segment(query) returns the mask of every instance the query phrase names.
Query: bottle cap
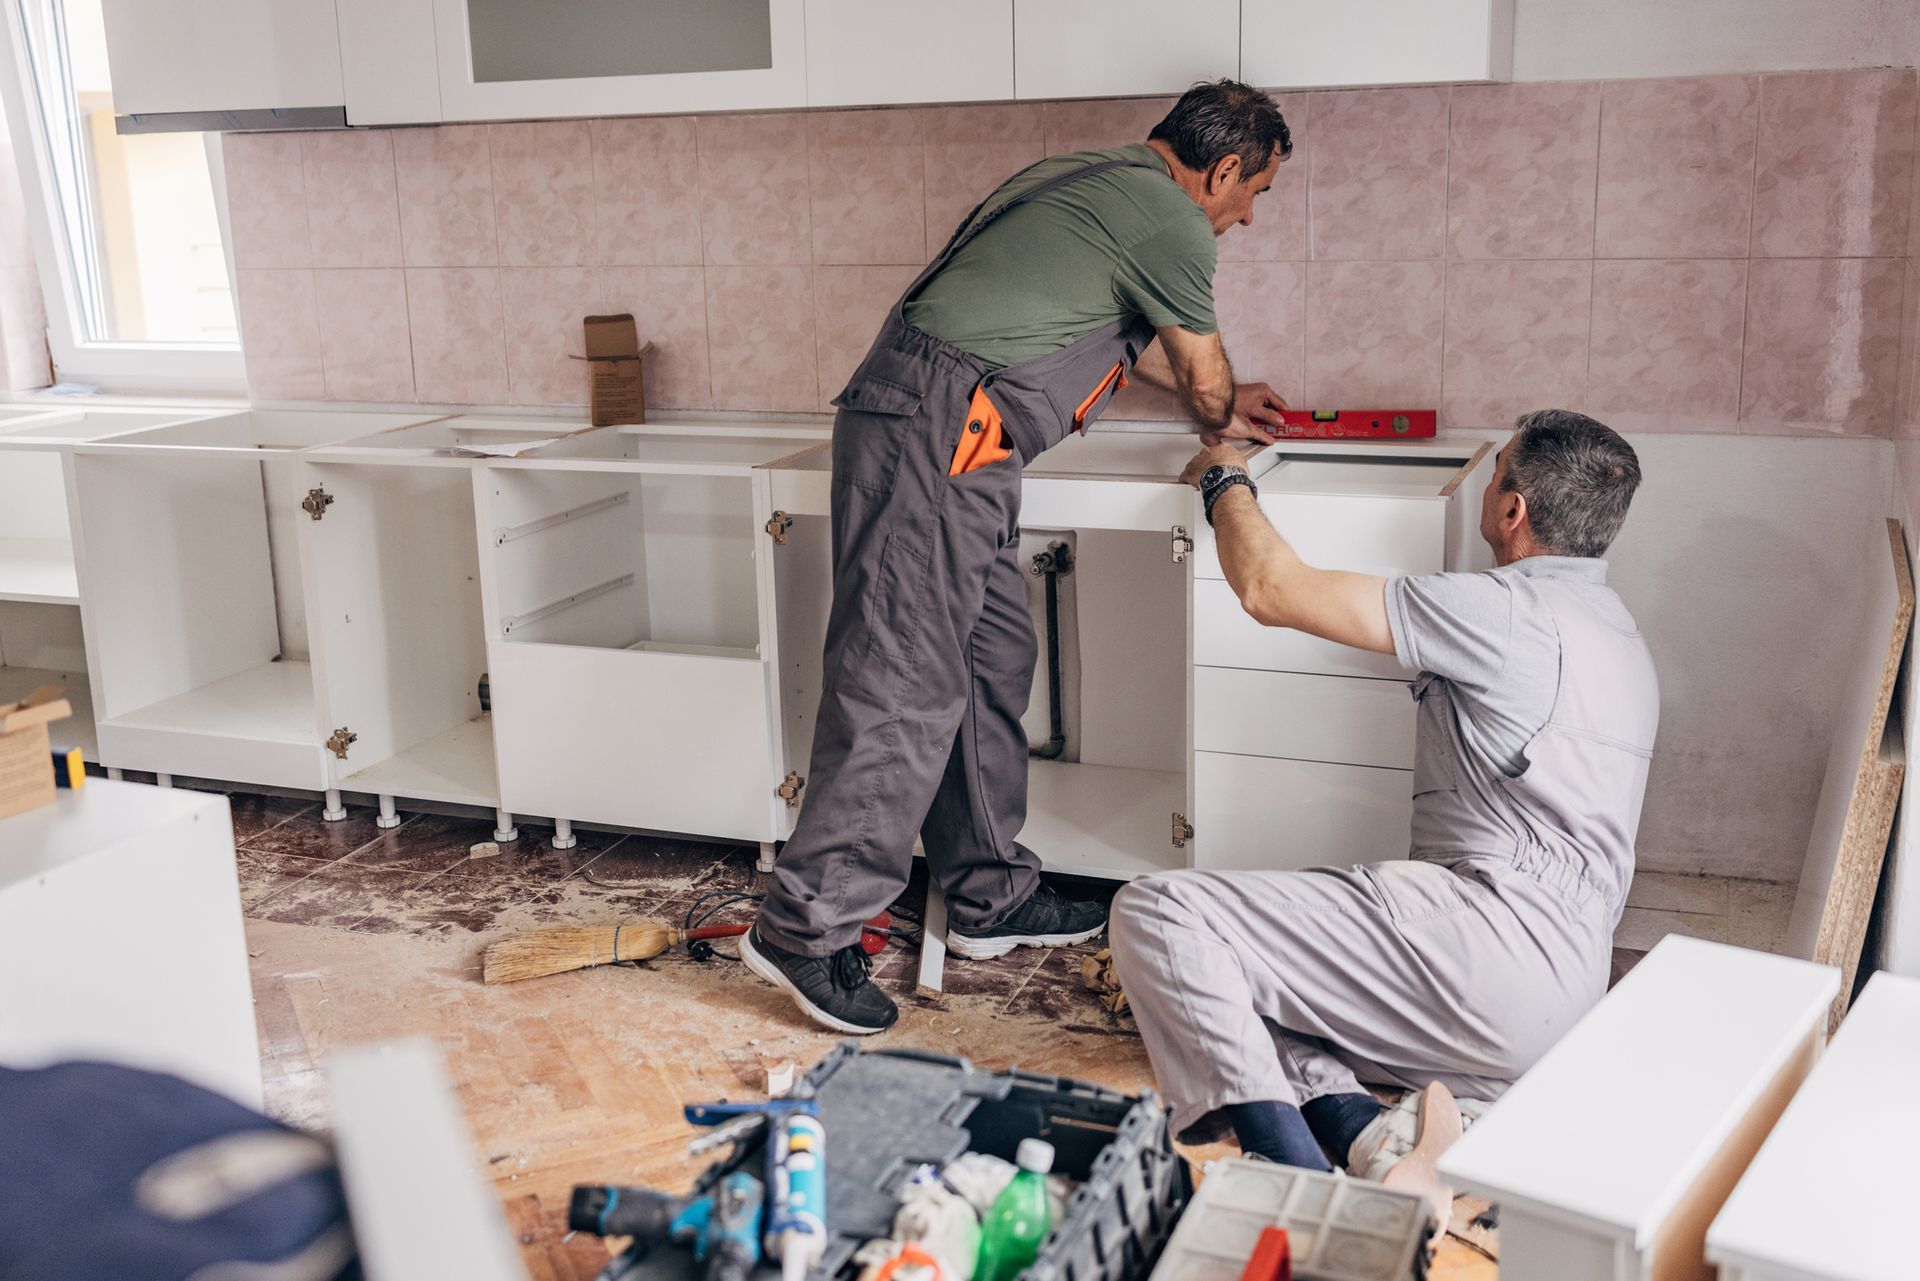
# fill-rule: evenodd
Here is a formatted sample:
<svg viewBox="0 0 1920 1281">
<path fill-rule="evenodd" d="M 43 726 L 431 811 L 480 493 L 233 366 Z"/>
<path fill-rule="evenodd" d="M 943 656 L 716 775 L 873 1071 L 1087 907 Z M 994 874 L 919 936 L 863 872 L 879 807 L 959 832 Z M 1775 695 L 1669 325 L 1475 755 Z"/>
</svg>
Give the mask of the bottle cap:
<svg viewBox="0 0 1920 1281">
<path fill-rule="evenodd" d="M 1043 1174 L 1050 1173 L 1055 1157 L 1055 1150 L 1052 1144 L 1040 1139 L 1023 1139 L 1018 1146 L 1016 1154 L 1016 1164 L 1022 1169 Z"/>
</svg>

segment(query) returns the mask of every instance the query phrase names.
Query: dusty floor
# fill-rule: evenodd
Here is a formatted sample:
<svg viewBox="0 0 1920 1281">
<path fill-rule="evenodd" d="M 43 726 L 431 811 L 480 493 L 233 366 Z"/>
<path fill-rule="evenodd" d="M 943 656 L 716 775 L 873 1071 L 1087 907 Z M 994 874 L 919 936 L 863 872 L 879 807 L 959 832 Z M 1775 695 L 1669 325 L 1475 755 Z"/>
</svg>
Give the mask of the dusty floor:
<svg viewBox="0 0 1920 1281">
<path fill-rule="evenodd" d="M 638 1182 L 678 1189 L 697 1171 L 684 1155 L 683 1103 L 761 1092 L 766 1069 L 791 1059 L 804 1069 L 837 1041 L 802 1022 L 787 1000 L 724 954 L 702 964 L 679 951 L 640 966 L 614 966 L 492 988 L 480 983 L 480 955 L 487 942 L 531 926 L 644 917 L 678 921 L 701 892 L 754 887 L 753 852 L 739 847 L 582 831 L 577 849 L 559 854 L 531 824 L 498 858 L 472 860 L 468 848 L 491 837 L 491 821 L 412 814 L 396 830 L 379 831 L 370 810 L 355 809 L 344 823 L 324 823 L 312 800 L 239 794 L 232 799 L 270 1112 L 293 1123 L 322 1129 L 328 1124 L 320 1066 L 331 1052 L 355 1042 L 424 1034 L 440 1045 L 480 1153 L 489 1164 L 534 1279 L 589 1279 L 607 1259 L 597 1239 L 565 1234 L 565 1202 L 575 1182 Z M 1022 950 L 996 962 L 949 961 L 947 992 L 934 1000 L 913 994 L 914 952 L 898 943 L 877 959 L 875 978 L 902 1005 L 902 1019 L 885 1043 L 956 1053 L 993 1068 L 1014 1065 L 1136 1091 L 1152 1084 L 1143 1049 L 1128 1020 L 1111 1018 L 1078 983 L 1079 951 Z M 1433 1275 L 1440 1279 L 1493 1278 L 1498 1234 L 1470 1228 L 1443 1246 Z M 1616 980 L 1642 953 L 1618 949 Z M 1672 897 L 1688 887 L 1655 883 L 1648 895 Z M 1462 1200 L 1457 1226 L 1482 1208 Z"/>
</svg>

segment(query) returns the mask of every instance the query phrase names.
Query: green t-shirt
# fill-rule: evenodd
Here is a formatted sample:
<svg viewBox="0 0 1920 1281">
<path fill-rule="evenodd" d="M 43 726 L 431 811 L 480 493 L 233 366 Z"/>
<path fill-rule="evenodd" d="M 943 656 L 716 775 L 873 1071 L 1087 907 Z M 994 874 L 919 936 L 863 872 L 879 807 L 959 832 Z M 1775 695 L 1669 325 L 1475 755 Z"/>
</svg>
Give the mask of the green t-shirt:
<svg viewBox="0 0 1920 1281">
<path fill-rule="evenodd" d="M 1141 161 L 1151 166 L 1117 168 L 1077 180 L 1007 212 L 968 243 L 904 310 L 907 322 L 949 342 L 998 369 L 1053 352 L 1124 316 L 1140 314 L 1156 327 L 1174 324 L 1204 335 L 1216 331 L 1212 284 L 1216 263 L 1216 242 L 1207 216 L 1169 176 L 1159 156 L 1143 144 L 1050 157 L 995 193 L 986 208 L 1068 170 L 1111 158 Z"/>
</svg>

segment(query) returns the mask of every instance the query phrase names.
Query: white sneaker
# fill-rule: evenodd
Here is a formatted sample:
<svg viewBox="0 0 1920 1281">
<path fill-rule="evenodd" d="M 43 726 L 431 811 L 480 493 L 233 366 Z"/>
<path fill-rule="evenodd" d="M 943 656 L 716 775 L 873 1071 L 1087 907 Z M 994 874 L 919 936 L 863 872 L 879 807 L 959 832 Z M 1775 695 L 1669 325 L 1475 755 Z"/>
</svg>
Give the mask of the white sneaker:
<svg viewBox="0 0 1920 1281">
<path fill-rule="evenodd" d="M 1469 1124 L 1492 1105 L 1478 1100 L 1456 1101 L 1444 1085 L 1434 1081 L 1422 1090 L 1410 1092 L 1393 1108 L 1386 1110 L 1358 1135 L 1348 1151 L 1348 1173 L 1427 1198 L 1431 1208 L 1436 1238 L 1446 1232 L 1451 1222 L 1453 1190 L 1442 1182 L 1436 1168 L 1440 1156 L 1460 1138 Z"/>
</svg>

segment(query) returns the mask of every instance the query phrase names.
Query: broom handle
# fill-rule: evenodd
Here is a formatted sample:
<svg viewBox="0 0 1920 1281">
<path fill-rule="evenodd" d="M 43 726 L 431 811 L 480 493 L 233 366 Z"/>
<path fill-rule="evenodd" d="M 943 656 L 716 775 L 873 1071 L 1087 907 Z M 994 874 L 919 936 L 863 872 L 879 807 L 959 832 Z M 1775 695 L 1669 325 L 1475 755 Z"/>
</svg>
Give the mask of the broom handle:
<svg viewBox="0 0 1920 1281">
<path fill-rule="evenodd" d="M 690 930 L 683 931 L 675 930 L 676 941 L 726 938 L 744 935 L 751 928 L 749 924 L 739 923 L 696 927 Z"/>
</svg>

